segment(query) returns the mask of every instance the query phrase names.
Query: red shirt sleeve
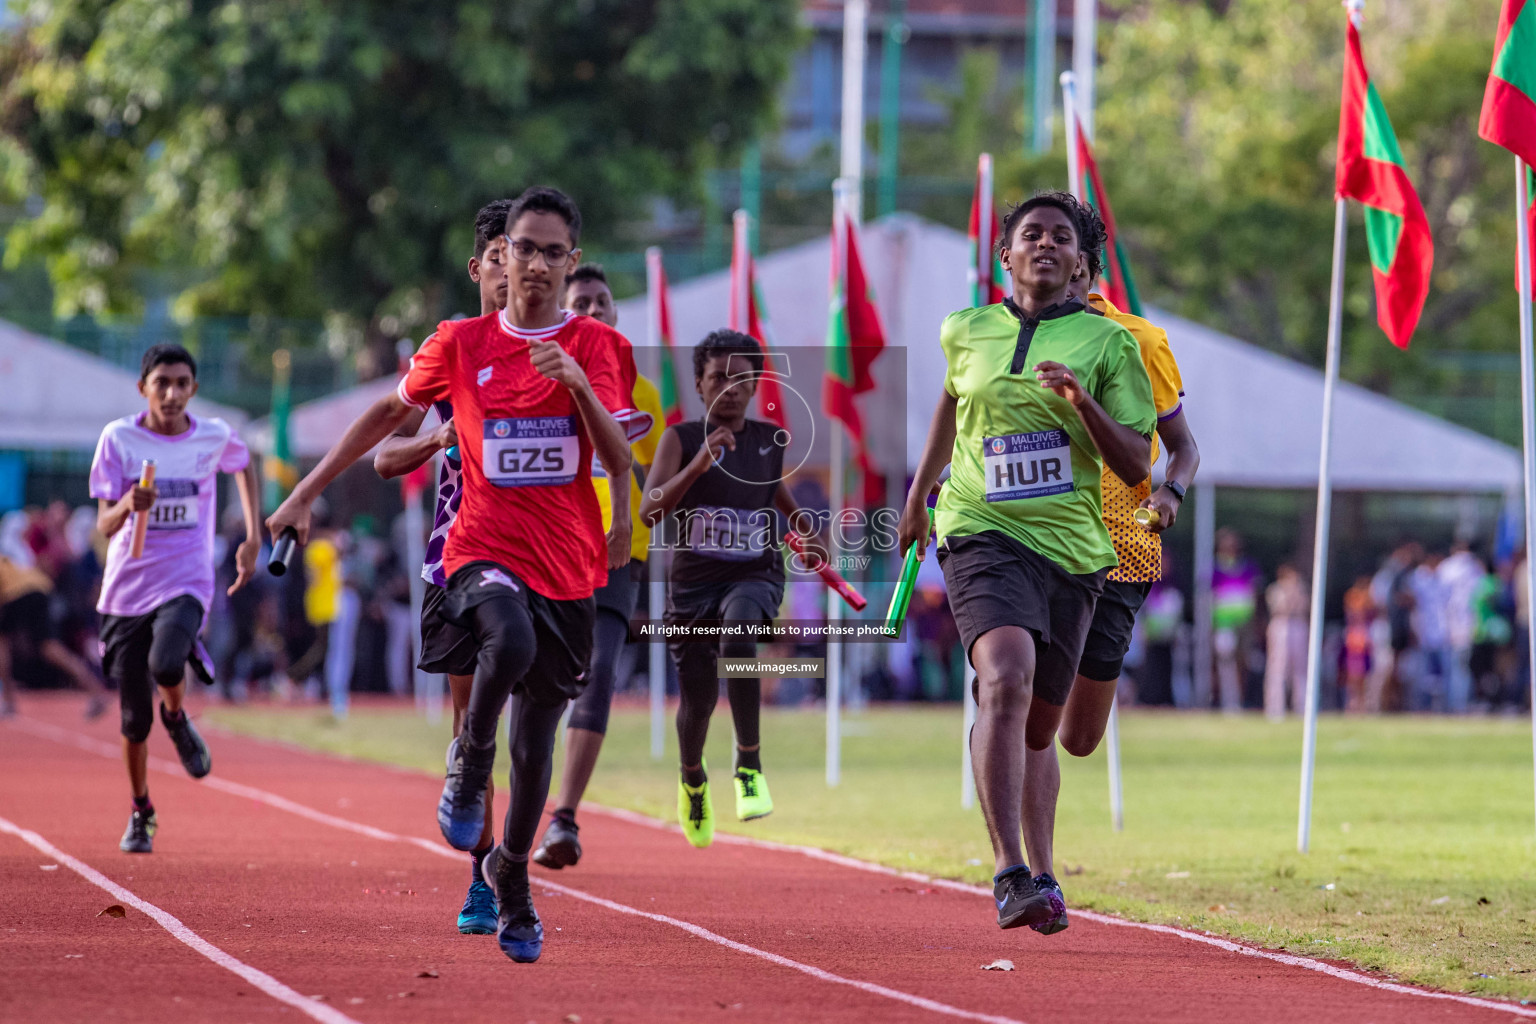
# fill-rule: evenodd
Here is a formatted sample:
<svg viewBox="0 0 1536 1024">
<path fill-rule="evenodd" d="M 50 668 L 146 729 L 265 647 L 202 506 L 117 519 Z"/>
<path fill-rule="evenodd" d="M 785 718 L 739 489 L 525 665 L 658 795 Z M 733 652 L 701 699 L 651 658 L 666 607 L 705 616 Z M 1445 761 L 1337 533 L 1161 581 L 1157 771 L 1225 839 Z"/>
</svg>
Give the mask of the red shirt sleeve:
<svg viewBox="0 0 1536 1024">
<path fill-rule="evenodd" d="M 602 332 L 592 332 L 587 334 L 578 359 L 599 402 L 613 414 L 633 408 L 633 359 L 628 342 L 614 330 L 607 329 Z M 623 364 L 627 360 L 632 374 L 627 384 L 624 378 Z M 619 355 L 622 346 L 623 356 Z"/>
<path fill-rule="evenodd" d="M 410 367 L 399 383 L 397 392 L 402 401 L 413 407 L 426 410 L 433 402 L 449 398 L 450 370 L 455 347 L 453 332 L 446 330 L 447 324 L 442 324 L 433 335 L 426 340 L 412 358 Z"/>
</svg>

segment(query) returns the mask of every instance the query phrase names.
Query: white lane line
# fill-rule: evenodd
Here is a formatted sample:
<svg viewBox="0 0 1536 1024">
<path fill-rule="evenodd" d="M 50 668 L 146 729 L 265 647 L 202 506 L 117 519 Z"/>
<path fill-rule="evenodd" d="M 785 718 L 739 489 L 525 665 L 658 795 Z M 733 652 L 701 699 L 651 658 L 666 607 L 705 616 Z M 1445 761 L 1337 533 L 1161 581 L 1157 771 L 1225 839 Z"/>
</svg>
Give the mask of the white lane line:
<svg viewBox="0 0 1536 1024">
<path fill-rule="evenodd" d="M 1208 933 L 1196 932 L 1171 926 L 1124 919 L 1086 910 L 1073 910 L 1075 917 L 1103 925 L 1143 930 L 1208 945 L 1233 953 L 1320 973 L 1336 979 L 1395 994 L 1454 1002 L 1474 1007 L 1504 1012 L 1521 1018 L 1536 1019 L 1536 1009 L 1507 1002 L 1399 984 L 1310 958 L 1240 944 Z M 979 885 L 897 869 L 817 848 L 717 832 L 715 842 L 794 854 L 844 867 L 991 898 L 991 891 Z M 119 755 L 115 748 L 64 729 L 18 716 L 7 721 L 41 735 L 115 756 Z M 678 825 L 628 810 L 584 802 L 583 808 L 639 826 L 665 831 L 680 831 Z M 357 765 L 371 765 L 360 759 L 306 750 L 312 756 L 334 759 Z M 304 748 L 231 733 L 260 745 L 275 745 L 298 751 Z M 180 773 L 179 766 L 162 760 L 167 769 Z M 358 826 L 352 830 L 359 831 L 368 826 Z"/>
<path fill-rule="evenodd" d="M 73 871 L 87 881 L 104 890 L 121 902 L 133 907 L 154 920 L 173 937 L 214 963 L 240 977 L 257 989 L 276 1000 L 293 1007 L 322 1024 L 360 1024 L 352 1018 L 333 1008 L 306 997 L 267 974 L 241 961 L 205 940 L 173 915 L 137 896 L 86 864 L 59 849 L 35 832 L 19 826 L 0 816 L 0 831 L 17 837 L 35 849 Z"/>
<path fill-rule="evenodd" d="M 695 924 L 665 915 L 635 908 L 539 877 L 537 885 L 612 911 L 675 927 L 696 937 L 810 976 L 820 981 L 842 985 L 941 1015 L 991 1024 L 1025 1024 L 1012 1018 L 970 1011 L 924 997 L 843 976 L 730 939 Z M 259 802 L 310 821 L 378 840 L 409 845 L 458 862 L 465 854 L 425 838 L 398 834 L 311 808 L 265 790 L 209 776 L 199 781 L 202 785 Z M 9 721 L 34 734 L 99 754 L 116 757 L 118 753 L 111 745 L 46 723 L 17 718 Z M 179 766 L 158 757 L 152 766 L 161 771 L 182 774 Z M 92 871 L 96 883 L 136 900 L 124 890 Z M 166 919 L 185 930 L 179 921 L 155 907 Z M 288 990 L 256 970 L 247 968 L 275 985 Z M 74 862 L 75 871 L 91 871 L 87 866 Z M 226 955 L 208 945 L 208 955 Z M 339 1014 L 331 1019 L 339 1024 L 349 1019 Z M 0 830 L 7 823 L 0 817 Z"/>
</svg>

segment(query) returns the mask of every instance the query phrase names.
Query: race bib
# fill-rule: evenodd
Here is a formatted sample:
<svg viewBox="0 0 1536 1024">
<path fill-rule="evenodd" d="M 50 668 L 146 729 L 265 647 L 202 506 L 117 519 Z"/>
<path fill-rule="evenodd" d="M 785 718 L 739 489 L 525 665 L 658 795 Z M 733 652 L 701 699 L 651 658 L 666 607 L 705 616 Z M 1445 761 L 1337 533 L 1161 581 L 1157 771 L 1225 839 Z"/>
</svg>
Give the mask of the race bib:
<svg viewBox="0 0 1536 1024">
<path fill-rule="evenodd" d="M 680 514 L 684 520 L 683 531 L 689 549 L 695 553 L 730 561 L 750 561 L 760 558 L 767 551 L 772 533 L 772 520 L 770 515 L 760 510 L 725 507 L 700 506 L 683 510 Z"/>
<path fill-rule="evenodd" d="M 1063 429 L 983 438 L 983 462 L 987 502 L 993 502 L 1034 498 L 1068 492 L 1074 490 L 1069 437 Z"/>
<path fill-rule="evenodd" d="M 197 528 L 199 521 L 199 498 L 198 481 L 189 479 L 156 479 L 158 497 L 149 510 L 148 530 L 181 530 Z"/>
<path fill-rule="evenodd" d="M 574 415 L 486 420 L 484 425 L 483 464 L 486 480 L 498 487 L 548 486 L 568 484 L 574 481 L 579 463 L 579 442 Z"/>
</svg>

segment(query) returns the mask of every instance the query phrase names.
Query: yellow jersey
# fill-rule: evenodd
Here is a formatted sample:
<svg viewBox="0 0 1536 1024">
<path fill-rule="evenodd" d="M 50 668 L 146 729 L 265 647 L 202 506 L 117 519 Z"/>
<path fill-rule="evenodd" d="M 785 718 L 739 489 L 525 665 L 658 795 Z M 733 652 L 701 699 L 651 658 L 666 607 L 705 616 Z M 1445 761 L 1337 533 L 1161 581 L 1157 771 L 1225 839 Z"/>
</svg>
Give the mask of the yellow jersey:
<svg viewBox="0 0 1536 1024">
<path fill-rule="evenodd" d="M 656 385 L 644 376 L 637 376 L 633 391 L 634 407 L 652 417 L 651 427 L 645 435 L 630 444 L 635 464 L 647 469 L 651 466 L 665 425 L 659 390 Z M 651 530 L 641 522 L 638 515 L 643 493 L 632 471 L 629 478 L 631 518 L 632 522 L 631 558 L 646 561 Z M 602 517 L 602 527 L 605 532 L 611 528 L 610 480 L 594 459 L 592 483 L 598 499 Z"/>
</svg>

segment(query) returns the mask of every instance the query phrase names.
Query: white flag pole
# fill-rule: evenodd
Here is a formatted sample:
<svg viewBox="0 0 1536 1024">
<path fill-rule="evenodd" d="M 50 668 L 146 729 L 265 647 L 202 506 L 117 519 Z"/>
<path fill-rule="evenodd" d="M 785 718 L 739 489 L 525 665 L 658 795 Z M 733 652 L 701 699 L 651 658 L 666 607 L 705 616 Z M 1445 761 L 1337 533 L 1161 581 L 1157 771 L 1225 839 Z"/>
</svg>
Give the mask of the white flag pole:
<svg viewBox="0 0 1536 1024">
<path fill-rule="evenodd" d="M 1309 632 L 1309 640 L 1304 718 L 1304 739 L 1298 824 L 1298 851 L 1308 853 L 1309 846 L 1316 745 L 1316 729 L 1322 660 L 1322 641 L 1331 508 L 1331 441 L 1334 401 L 1339 369 L 1345 243 L 1347 231 L 1346 200 L 1340 195 L 1336 200 L 1336 209 L 1323 408 Z"/>
<path fill-rule="evenodd" d="M 661 760 L 664 754 L 666 673 L 666 641 L 658 636 L 652 639 L 648 647 L 648 679 L 650 722 L 650 752 L 652 760 Z M 647 328 L 651 347 L 657 352 L 658 364 L 657 371 L 659 384 L 666 362 L 670 358 L 662 332 L 661 308 L 663 281 L 662 250 L 652 245 L 646 251 L 647 291 Z M 661 542 L 665 523 L 658 523 L 651 536 L 652 543 L 648 563 L 649 585 L 649 616 L 653 623 L 660 622 L 665 601 L 665 583 L 664 546 Z"/>
<path fill-rule="evenodd" d="M 1523 451 L 1522 455 L 1525 499 L 1526 579 L 1529 595 L 1536 595 L 1536 562 L 1533 558 L 1533 542 L 1536 538 L 1536 379 L 1536 357 L 1533 353 L 1532 269 L 1533 257 L 1527 212 L 1531 198 L 1528 189 L 1527 165 L 1516 157 L 1517 278 L 1519 285 L 1519 316 Z M 1536 667 L 1536 630 L 1527 622 L 1529 643 L 1527 655 Z M 1536 765 L 1536 701 L 1532 701 L 1533 765 Z M 1536 694 L 1536 669 L 1531 674 L 1531 686 Z"/>
<path fill-rule="evenodd" d="M 1073 48 L 1073 66 L 1082 100 L 1078 113 L 1082 130 L 1090 141 L 1094 136 L 1094 116 L 1097 12 L 1098 0 L 1074 0 Z"/>
<path fill-rule="evenodd" d="M 750 287 L 747 269 L 749 260 L 750 214 L 741 208 L 733 215 L 733 245 L 731 286 L 732 290 L 728 325 L 730 329 L 746 333 L 750 330 Z"/>
<path fill-rule="evenodd" d="M 1087 109 L 1079 110 L 1076 91 L 1077 83 L 1075 72 L 1067 71 L 1061 74 L 1070 183 L 1069 192 L 1081 201 L 1085 200 L 1081 167 L 1078 152 L 1078 133 L 1083 132 L 1091 143 L 1092 137 Z M 1123 795 L 1118 720 L 1118 703 L 1116 698 L 1112 702 L 1105 737 L 1111 817 L 1114 831 L 1123 830 Z M 1092 51 L 1089 47 L 1088 74 L 1092 74 Z M 1079 14 L 1084 5 L 1079 2 Z"/>
</svg>

